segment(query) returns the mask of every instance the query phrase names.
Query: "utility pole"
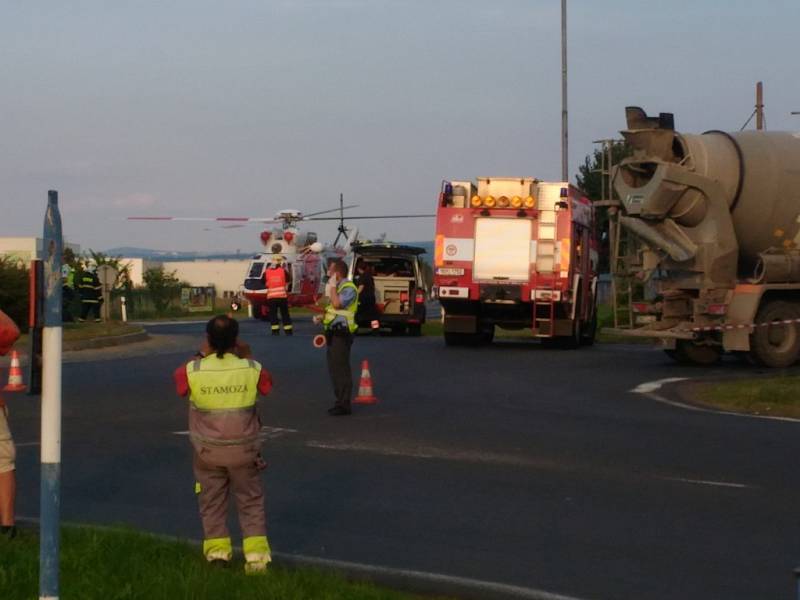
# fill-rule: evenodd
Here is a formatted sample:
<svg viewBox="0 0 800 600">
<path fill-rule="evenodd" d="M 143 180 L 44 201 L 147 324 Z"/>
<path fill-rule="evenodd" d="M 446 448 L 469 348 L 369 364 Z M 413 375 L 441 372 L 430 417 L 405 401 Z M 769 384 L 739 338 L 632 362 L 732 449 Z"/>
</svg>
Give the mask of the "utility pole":
<svg viewBox="0 0 800 600">
<path fill-rule="evenodd" d="M 561 33 L 562 77 L 562 181 L 566 182 L 569 181 L 568 155 L 568 119 L 567 96 L 567 9 L 566 0 L 561 0 Z"/>
<path fill-rule="evenodd" d="M 764 130 L 764 119 L 763 88 L 763 84 L 760 80 L 756 85 L 756 103 L 755 107 L 756 117 L 756 130 Z"/>
</svg>

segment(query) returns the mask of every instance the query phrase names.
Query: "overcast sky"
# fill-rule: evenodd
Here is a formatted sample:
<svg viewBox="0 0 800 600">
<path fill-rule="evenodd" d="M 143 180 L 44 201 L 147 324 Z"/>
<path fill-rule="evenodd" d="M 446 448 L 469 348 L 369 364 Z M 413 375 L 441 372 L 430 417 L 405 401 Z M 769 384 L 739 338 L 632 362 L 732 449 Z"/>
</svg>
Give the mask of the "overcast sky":
<svg viewBox="0 0 800 600">
<path fill-rule="evenodd" d="M 222 216 L 268 216 L 288 206 L 309 212 L 335 206 L 340 191 L 364 213 L 433 212 L 441 179 L 526 175 L 546 179 L 560 179 L 560 0 L 296 0 L 125 2 L 92 1 L 51 2 L 8 0 L 0 3 L 0 235 L 40 235 L 48 188 L 59 190 L 65 235 L 83 247 L 143 246 L 171 250 L 254 250 L 260 228 L 225 230 L 198 225 L 127 223 L 117 219 L 129 215 Z M 569 7 L 570 176 L 598 138 L 613 136 L 624 126 L 624 106 L 637 103 L 650 113 L 673 112 L 680 131 L 738 130 L 753 110 L 755 81 L 764 80 L 768 129 L 800 129 L 800 87 L 800 2 L 735 0 L 570 0 Z M 366 236 L 385 232 L 395 240 L 431 240 L 434 220 L 362 223 Z M 332 237 L 332 228 L 317 227 L 324 238 Z"/>
</svg>

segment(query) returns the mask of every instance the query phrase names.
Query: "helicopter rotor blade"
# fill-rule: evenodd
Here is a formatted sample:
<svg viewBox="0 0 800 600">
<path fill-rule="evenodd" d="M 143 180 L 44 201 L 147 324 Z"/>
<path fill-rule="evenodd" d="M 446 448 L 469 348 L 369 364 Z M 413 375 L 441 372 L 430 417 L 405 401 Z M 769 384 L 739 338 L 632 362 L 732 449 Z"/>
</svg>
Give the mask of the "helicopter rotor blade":
<svg viewBox="0 0 800 600">
<path fill-rule="evenodd" d="M 414 214 L 412 215 L 390 215 L 368 216 L 354 216 L 346 217 L 346 220 L 350 220 L 379 219 L 388 219 L 411 218 L 424 218 L 435 217 L 435 214 Z M 340 220 L 340 217 L 315 217 L 306 220 L 318 221 L 316 220 Z"/>
<path fill-rule="evenodd" d="M 302 219 L 304 220 L 310 217 L 339 211 L 359 207 L 359 205 L 355 204 L 351 205 L 339 207 L 333 209 L 329 209 L 315 212 L 303 215 Z"/>
<path fill-rule="evenodd" d="M 251 223 L 278 223 L 282 220 L 276 220 L 272 217 L 268 218 L 242 217 L 174 217 L 152 216 L 137 216 L 135 217 L 126 217 L 126 220 L 137 221 L 177 221 L 200 222 L 211 222 L 240 223 L 244 224 Z"/>
</svg>

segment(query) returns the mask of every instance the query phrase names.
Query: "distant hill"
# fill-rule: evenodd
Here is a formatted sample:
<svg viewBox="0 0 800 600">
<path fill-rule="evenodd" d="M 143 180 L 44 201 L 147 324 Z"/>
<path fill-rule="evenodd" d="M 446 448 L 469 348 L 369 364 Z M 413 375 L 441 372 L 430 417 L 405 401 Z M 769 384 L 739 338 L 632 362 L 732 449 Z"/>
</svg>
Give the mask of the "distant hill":
<svg viewBox="0 0 800 600">
<path fill-rule="evenodd" d="M 106 254 L 112 256 L 121 256 L 127 258 L 140 258 L 152 260 L 169 261 L 189 261 L 199 259 L 242 259 L 250 257 L 250 253 L 202 253 L 194 251 L 164 251 L 145 248 L 133 247 L 117 247 L 102 251 Z"/>
<path fill-rule="evenodd" d="M 227 260 L 246 259 L 250 257 L 252 253 L 203 253 L 195 251 L 165 251 L 136 247 L 116 247 L 102 251 L 108 256 L 119 256 L 127 258 L 140 258 L 158 261 L 190 261 L 200 259 Z M 433 259 L 433 241 L 417 242 L 402 242 L 402 243 L 425 248 L 426 254 L 421 257 L 427 262 L 431 263 Z"/>
</svg>

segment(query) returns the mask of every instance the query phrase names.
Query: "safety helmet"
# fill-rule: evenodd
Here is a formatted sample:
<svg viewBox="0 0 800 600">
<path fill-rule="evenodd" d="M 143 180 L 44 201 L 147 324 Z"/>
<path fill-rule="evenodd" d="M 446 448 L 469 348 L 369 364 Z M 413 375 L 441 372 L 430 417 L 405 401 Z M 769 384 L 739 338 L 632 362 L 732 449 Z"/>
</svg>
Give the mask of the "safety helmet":
<svg viewBox="0 0 800 600">
<path fill-rule="evenodd" d="M 86 267 L 86 271 L 88 271 L 90 273 L 95 273 L 97 269 L 97 265 L 93 263 L 89 263 Z"/>
</svg>

